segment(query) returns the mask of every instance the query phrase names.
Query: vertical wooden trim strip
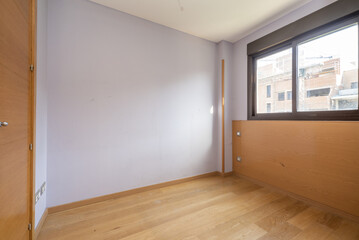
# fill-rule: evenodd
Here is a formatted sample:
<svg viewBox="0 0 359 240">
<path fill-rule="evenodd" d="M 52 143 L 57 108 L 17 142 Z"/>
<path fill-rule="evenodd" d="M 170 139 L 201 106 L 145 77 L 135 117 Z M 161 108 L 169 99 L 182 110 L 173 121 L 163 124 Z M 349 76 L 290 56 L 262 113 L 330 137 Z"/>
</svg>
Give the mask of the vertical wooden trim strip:
<svg viewBox="0 0 359 240">
<path fill-rule="evenodd" d="M 225 171 L 225 136 L 224 115 L 224 65 L 225 67 L 224 59 L 221 60 L 222 64 L 221 68 L 222 76 L 221 80 L 222 92 L 222 173 L 226 172 Z"/>
<path fill-rule="evenodd" d="M 32 226 L 29 232 L 29 240 L 35 240 L 35 200 L 34 202 L 35 194 L 35 160 L 36 158 L 35 153 L 36 143 L 35 145 L 36 135 L 36 73 L 37 69 L 36 64 L 36 49 L 37 17 L 37 0 L 29 0 L 30 8 L 30 36 L 29 45 L 31 53 L 30 54 L 29 64 L 30 82 L 30 91 L 29 118 L 30 116 L 29 125 L 29 144 L 32 144 L 32 150 L 29 149 L 29 163 L 30 167 L 29 174 L 29 207 L 30 211 L 29 222 Z M 34 70 L 30 72 L 30 66 L 32 63 L 34 66 Z"/>
</svg>

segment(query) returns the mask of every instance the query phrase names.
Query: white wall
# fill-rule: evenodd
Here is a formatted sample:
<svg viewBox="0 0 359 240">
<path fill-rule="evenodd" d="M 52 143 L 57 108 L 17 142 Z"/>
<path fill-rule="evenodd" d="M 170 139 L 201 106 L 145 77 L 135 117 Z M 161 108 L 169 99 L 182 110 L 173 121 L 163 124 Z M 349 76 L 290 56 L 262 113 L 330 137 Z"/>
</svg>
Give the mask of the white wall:
<svg viewBox="0 0 359 240">
<path fill-rule="evenodd" d="M 291 23 L 336 1 L 337 0 L 314 0 L 309 3 L 268 25 L 242 39 L 238 41 L 234 44 L 234 49 L 233 54 L 234 58 L 233 63 L 233 73 L 231 93 L 230 98 L 231 106 L 232 120 L 247 120 L 247 44 Z"/>
<path fill-rule="evenodd" d="M 47 166 L 47 82 L 46 78 L 47 64 L 47 0 L 38 0 L 37 5 L 37 52 L 36 75 L 37 83 L 36 88 L 36 145 L 35 149 L 36 153 L 35 172 L 35 191 L 37 191 L 46 180 Z M 35 227 L 46 209 L 46 190 L 35 206 Z"/>
<path fill-rule="evenodd" d="M 216 105 L 218 101 L 217 87 L 217 61 L 216 44 L 83 0 L 50 0 L 48 4 L 48 186 L 47 203 L 48 207 L 167 181 L 210 172 L 217 170 L 218 154 Z M 214 114 L 210 114 L 211 105 L 215 106 Z"/>
</svg>

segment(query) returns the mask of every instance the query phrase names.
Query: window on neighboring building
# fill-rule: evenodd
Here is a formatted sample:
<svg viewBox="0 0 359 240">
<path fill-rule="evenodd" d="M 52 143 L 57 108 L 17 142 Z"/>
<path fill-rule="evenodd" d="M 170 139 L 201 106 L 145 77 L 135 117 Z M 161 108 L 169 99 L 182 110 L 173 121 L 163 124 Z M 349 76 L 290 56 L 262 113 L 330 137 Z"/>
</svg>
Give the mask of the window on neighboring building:
<svg viewBox="0 0 359 240">
<path fill-rule="evenodd" d="M 267 93 L 266 94 L 267 98 L 270 98 L 271 96 L 271 85 L 267 85 Z"/>
<path fill-rule="evenodd" d="M 359 16 L 351 17 L 301 35 L 275 46 L 249 56 L 250 69 L 254 69 L 249 74 L 249 83 L 250 93 L 248 103 L 249 119 L 326 119 L 330 120 L 355 119 L 359 120 L 358 97 L 358 54 L 358 26 Z M 277 98 L 273 98 L 271 103 L 266 102 L 271 95 L 272 90 L 278 93 Z"/>
<path fill-rule="evenodd" d="M 292 100 L 292 91 L 287 91 L 287 100 Z"/>
<path fill-rule="evenodd" d="M 323 89 L 319 89 L 309 90 L 307 92 L 307 98 L 313 97 L 328 96 L 330 92 L 330 88 L 321 88 Z"/>
<path fill-rule="evenodd" d="M 351 85 L 351 89 L 358 89 L 358 82 L 352 82 Z"/>
<path fill-rule="evenodd" d="M 280 92 L 279 94 L 278 92 L 278 101 L 284 101 L 285 99 L 285 93 L 284 92 Z"/>
</svg>

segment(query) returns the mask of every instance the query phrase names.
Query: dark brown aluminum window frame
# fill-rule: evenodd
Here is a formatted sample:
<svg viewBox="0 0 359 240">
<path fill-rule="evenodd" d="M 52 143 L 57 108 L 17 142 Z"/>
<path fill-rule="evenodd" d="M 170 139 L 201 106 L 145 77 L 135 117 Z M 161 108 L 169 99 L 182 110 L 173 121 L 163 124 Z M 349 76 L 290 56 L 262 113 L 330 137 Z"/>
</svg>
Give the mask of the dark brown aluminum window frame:
<svg viewBox="0 0 359 240">
<path fill-rule="evenodd" d="M 287 40 L 252 54 L 248 55 L 248 120 L 334 120 L 359 121 L 359 110 L 342 110 L 320 111 L 315 111 L 297 112 L 297 83 L 298 71 L 297 46 L 301 43 L 328 33 L 337 29 L 351 24 L 358 23 L 359 28 L 359 10 L 353 13 L 328 23 Z M 292 48 L 292 112 L 274 113 L 257 113 L 256 78 L 256 59 L 271 55 L 289 48 Z M 259 43 L 263 46 L 263 41 Z M 359 29 L 358 31 L 358 40 L 359 38 Z M 358 51 L 358 59 L 359 57 L 359 49 Z"/>
</svg>

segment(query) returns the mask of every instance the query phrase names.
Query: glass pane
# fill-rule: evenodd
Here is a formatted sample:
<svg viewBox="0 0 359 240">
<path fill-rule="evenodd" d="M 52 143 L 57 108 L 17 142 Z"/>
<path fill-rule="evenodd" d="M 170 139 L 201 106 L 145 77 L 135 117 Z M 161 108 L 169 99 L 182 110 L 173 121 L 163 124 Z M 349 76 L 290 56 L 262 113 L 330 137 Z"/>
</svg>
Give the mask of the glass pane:
<svg viewBox="0 0 359 240">
<path fill-rule="evenodd" d="M 292 49 L 290 48 L 262 58 L 256 60 L 257 72 L 256 70 L 257 87 L 256 91 L 257 95 L 257 113 L 267 113 L 290 112 L 292 111 L 292 101 L 291 97 L 292 85 Z M 290 92 L 290 98 L 286 97 L 286 93 Z"/>
<path fill-rule="evenodd" d="M 298 45 L 298 63 L 297 100 L 297 111 L 319 111 L 342 110 L 349 110 L 358 109 L 358 24 L 352 24 L 352 25 L 342 28 L 318 38 L 307 41 Z"/>
</svg>

